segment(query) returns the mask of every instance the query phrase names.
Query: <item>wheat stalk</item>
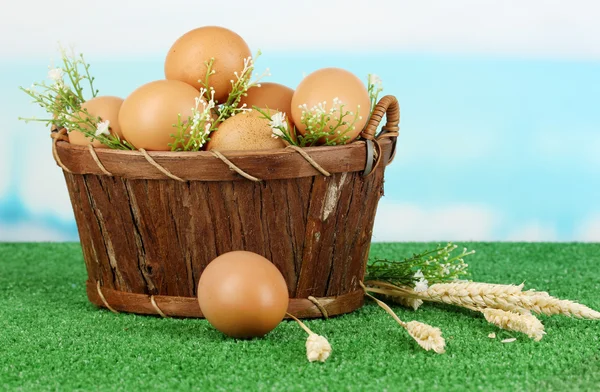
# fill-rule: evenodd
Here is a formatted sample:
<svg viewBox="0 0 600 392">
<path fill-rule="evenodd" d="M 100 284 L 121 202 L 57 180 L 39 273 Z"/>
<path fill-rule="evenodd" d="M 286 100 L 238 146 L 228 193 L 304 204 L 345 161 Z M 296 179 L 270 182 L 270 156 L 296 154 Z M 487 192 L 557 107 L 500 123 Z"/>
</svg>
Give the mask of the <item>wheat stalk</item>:
<svg viewBox="0 0 600 392">
<path fill-rule="evenodd" d="M 521 293 L 522 302 L 524 307 L 536 313 L 548 315 L 554 315 L 561 314 L 567 316 L 572 316 L 585 319 L 600 320 L 600 312 L 594 310 L 584 305 L 568 300 L 564 300 L 550 296 L 548 293 L 530 290 Z"/>
<path fill-rule="evenodd" d="M 387 304 L 371 295 L 366 291 L 371 289 L 367 287 L 361 282 L 359 282 L 365 293 L 365 295 L 373 300 L 383 309 L 401 326 L 406 330 L 409 334 L 421 347 L 427 351 L 433 350 L 435 353 L 441 354 L 445 352 L 445 340 L 440 329 L 417 321 L 411 321 L 407 323 L 401 320 Z"/>
<path fill-rule="evenodd" d="M 394 286 L 388 283 L 375 281 L 369 282 L 369 291 L 395 297 L 417 299 L 465 307 L 471 309 L 481 309 L 492 308 L 520 314 L 529 314 L 533 312 L 546 315 L 555 315 L 559 314 L 587 319 L 600 320 L 600 313 L 584 305 L 569 300 L 565 300 L 550 296 L 547 292 L 540 292 L 532 290 L 522 291 L 523 285 L 507 285 L 472 282 L 450 283 L 441 283 L 432 285 L 425 291 L 417 292 L 407 287 Z"/>
<path fill-rule="evenodd" d="M 522 292 L 523 284 L 519 285 L 503 285 L 472 282 L 465 283 L 442 283 L 433 285 L 423 292 L 410 292 L 411 297 L 429 301 L 437 302 L 471 308 L 491 308 L 500 309 L 517 313 L 528 313 L 526 308 L 523 307 L 519 296 Z"/>
<path fill-rule="evenodd" d="M 402 306 L 416 310 L 423 304 L 423 300 L 419 299 L 401 296 L 387 295 L 386 294 L 386 299 L 395 303 L 402 305 Z"/>
<path fill-rule="evenodd" d="M 545 333 L 543 324 L 534 316 L 530 314 L 521 314 L 499 309 L 486 308 L 481 310 L 486 320 L 502 329 L 524 333 L 525 334 L 536 341 L 540 341 Z"/>
<path fill-rule="evenodd" d="M 522 291 L 523 285 L 505 285 L 468 282 L 466 283 L 455 283 L 433 284 L 428 290 L 421 292 L 408 291 L 404 290 L 412 298 L 444 303 L 471 308 L 492 308 L 522 314 L 533 312 L 540 314 L 553 315 L 561 314 L 567 316 L 596 320 L 600 319 L 600 313 L 584 305 L 568 300 L 564 300 L 550 296 L 547 292 L 527 291 Z"/>
</svg>

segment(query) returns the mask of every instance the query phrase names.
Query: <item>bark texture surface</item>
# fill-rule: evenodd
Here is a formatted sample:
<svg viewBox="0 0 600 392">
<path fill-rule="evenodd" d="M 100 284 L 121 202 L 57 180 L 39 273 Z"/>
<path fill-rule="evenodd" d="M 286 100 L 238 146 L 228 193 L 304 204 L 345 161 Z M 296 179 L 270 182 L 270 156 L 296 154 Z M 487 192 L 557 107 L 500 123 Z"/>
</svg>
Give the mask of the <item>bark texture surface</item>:
<svg viewBox="0 0 600 392">
<path fill-rule="evenodd" d="M 360 290 L 359 283 L 364 276 L 377 204 L 383 192 L 383 164 L 371 176 L 364 178 L 360 172 L 336 173 L 329 177 L 319 176 L 264 181 L 259 183 L 248 181 L 192 181 L 183 183 L 171 180 L 149 180 L 82 174 L 65 173 L 90 282 L 98 282 L 104 288 L 127 293 L 180 297 L 195 297 L 198 280 L 207 264 L 220 254 L 234 250 L 248 250 L 262 255 L 273 262 L 285 277 L 291 298 L 334 297 Z M 362 295 L 355 297 L 355 305 L 345 305 L 344 312 L 362 306 Z"/>
</svg>

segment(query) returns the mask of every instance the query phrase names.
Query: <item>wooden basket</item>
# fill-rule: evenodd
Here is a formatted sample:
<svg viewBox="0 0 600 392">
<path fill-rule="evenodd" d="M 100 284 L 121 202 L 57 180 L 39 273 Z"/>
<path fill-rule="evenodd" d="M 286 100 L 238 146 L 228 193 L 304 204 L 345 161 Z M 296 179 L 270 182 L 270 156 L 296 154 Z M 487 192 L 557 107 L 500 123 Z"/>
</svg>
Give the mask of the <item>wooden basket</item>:
<svg viewBox="0 0 600 392">
<path fill-rule="evenodd" d="M 198 280 L 207 264 L 219 255 L 232 250 L 248 250 L 262 255 L 273 262 L 285 277 L 290 295 L 289 312 L 301 318 L 329 316 L 350 312 L 363 305 L 363 293 L 359 283 L 364 276 L 377 204 L 383 193 L 384 168 L 393 159 L 399 120 L 399 104 L 392 95 L 380 100 L 367 126 L 361 135 L 364 140 L 342 146 L 238 152 L 166 152 L 124 151 L 69 145 L 65 129 L 53 131 L 53 155 L 63 169 L 74 212 L 88 275 L 87 294 L 90 302 L 113 311 L 179 317 L 202 317 L 196 296 Z M 375 133 L 384 114 L 388 121 L 379 135 Z"/>
</svg>

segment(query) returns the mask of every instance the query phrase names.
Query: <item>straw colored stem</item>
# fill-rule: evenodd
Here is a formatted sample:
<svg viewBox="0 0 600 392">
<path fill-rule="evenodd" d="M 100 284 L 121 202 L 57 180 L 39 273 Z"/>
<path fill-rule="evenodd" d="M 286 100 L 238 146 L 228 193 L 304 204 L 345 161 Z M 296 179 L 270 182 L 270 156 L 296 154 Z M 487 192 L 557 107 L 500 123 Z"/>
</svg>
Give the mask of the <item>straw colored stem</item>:
<svg viewBox="0 0 600 392">
<path fill-rule="evenodd" d="M 286 312 L 287 317 L 288 316 L 297 322 L 303 330 L 307 332 L 310 335 L 314 334 L 305 324 L 293 315 L 289 313 Z"/>
</svg>

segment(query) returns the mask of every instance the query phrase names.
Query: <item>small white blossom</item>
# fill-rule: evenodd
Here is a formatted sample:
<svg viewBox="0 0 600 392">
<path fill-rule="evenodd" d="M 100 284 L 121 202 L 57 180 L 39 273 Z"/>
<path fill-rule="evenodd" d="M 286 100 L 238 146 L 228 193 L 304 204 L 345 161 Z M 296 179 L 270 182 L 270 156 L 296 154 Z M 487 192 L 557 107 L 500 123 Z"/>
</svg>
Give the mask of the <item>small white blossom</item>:
<svg viewBox="0 0 600 392">
<path fill-rule="evenodd" d="M 417 292 L 422 292 L 427 291 L 428 287 L 429 288 L 427 279 L 421 278 L 415 284 L 414 291 Z"/>
<path fill-rule="evenodd" d="M 64 72 L 63 71 L 61 68 L 53 68 L 48 71 L 48 78 L 56 82 L 62 81 Z"/>
<path fill-rule="evenodd" d="M 374 74 L 370 74 L 369 77 L 369 81 L 368 79 L 369 84 L 377 86 L 382 84 L 382 80 L 381 79 L 378 75 Z"/>
<path fill-rule="evenodd" d="M 103 121 L 102 121 L 97 124 L 97 128 L 95 132 L 95 136 L 105 135 L 109 135 L 110 133 L 109 126 L 110 128 L 110 122 L 109 120 L 105 120 Z"/>
<path fill-rule="evenodd" d="M 415 279 L 419 279 L 424 278 L 424 276 L 423 272 L 419 269 L 413 276 Z"/>
<path fill-rule="evenodd" d="M 497 338 L 496 337 L 496 335 L 493 331 L 492 333 L 488 334 L 488 338 L 493 339 Z"/>
<path fill-rule="evenodd" d="M 272 131 L 271 137 L 276 139 L 277 138 L 284 138 L 285 136 L 283 132 L 279 129 L 277 128 L 273 128 Z"/>
<path fill-rule="evenodd" d="M 325 337 L 313 333 L 308 336 L 306 343 L 307 357 L 310 362 L 318 361 L 323 362 L 330 356 L 332 349 L 329 343 Z"/>
<path fill-rule="evenodd" d="M 451 271 L 450 270 L 449 266 L 451 265 L 449 264 L 440 264 L 440 265 L 442 268 L 442 275 L 449 275 Z"/>
<path fill-rule="evenodd" d="M 286 116 L 284 112 L 276 112 L 271 118 L 271 122 L 270 120 L 269 125 L 273 130 L 278 129 L 281 133 L 280 127 L 283 127 L 286 131 L 288 126 L 286 119 Z"/>
</svg>

